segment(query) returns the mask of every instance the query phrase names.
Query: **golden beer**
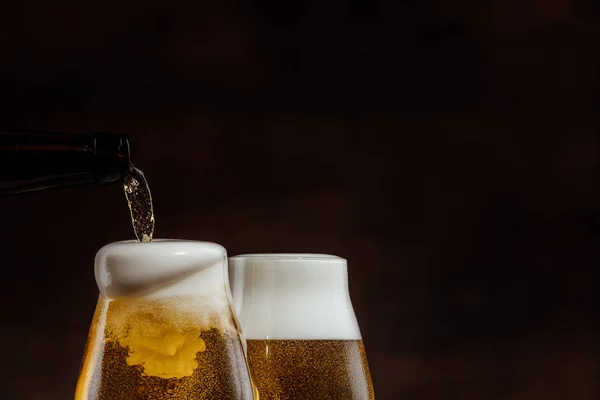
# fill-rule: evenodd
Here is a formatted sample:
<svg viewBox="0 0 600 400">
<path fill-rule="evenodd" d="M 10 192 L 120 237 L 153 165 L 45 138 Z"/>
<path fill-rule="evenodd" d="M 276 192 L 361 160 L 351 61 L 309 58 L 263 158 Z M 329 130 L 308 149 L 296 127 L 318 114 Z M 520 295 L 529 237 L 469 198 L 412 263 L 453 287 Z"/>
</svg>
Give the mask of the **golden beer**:
<svg viewBox="0 0 600 400">
<path fill-rule="evenodd" d="M 374 399 L 374 395 L 365 350 L 361 340 L 247 340 L 248 357 L 254 381 L 261 399 L 274 399 L 287 400 L 302 399 L 306 400 L 341 399 Z"/>
<path fill-rule="evenodd" d="M 201 242 L 172 242 L 155 241 L 148 243 L 136 243 L 133 250 L 129 244 L 108 249 L 107 254 L 100 254 L 96 261 L 96 277 L 101 293 L 91 327 L 74 400 L 106 400 L 221 399 L 225 400 L 252 399 L 253 393 L 242 342 L 229 299 L 227 284 L 224 280 L 224 251 L 220 246 Z"/>
</svg>

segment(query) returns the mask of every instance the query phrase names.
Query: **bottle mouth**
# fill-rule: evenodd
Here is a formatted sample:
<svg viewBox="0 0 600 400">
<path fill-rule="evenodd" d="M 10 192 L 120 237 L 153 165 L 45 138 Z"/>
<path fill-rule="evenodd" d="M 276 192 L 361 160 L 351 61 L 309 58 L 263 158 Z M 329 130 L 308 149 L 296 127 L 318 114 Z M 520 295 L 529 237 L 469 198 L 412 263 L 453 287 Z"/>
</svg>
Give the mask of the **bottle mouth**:
<svg viewBox="0 0 600 400">
<path fill-rule="evenodd" d="M 96 133 L 93 140 L 95 156 L 94 175 L 94 180 L 99 184 L 106 184 L 124 180 L 128 173 L 131 165 L 129 139 L 128 135 L 124 134 Z"/>
</svg>

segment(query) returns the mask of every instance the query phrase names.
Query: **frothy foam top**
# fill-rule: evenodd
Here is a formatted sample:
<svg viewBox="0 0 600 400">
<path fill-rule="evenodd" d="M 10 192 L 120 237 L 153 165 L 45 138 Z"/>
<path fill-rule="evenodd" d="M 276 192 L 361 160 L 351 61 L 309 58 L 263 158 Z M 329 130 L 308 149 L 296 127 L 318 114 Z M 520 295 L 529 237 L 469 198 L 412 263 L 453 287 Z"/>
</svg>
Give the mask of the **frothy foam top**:
<svg viewBox="0 0 600 400">
<path fill-rule="evenodd" d="M 97 284 L 102 295 L 108 298 L 136 297 L 140 296 L 157 297 L 194 295 L 200 292 L 206 293 L 208 288 L 213 288 L 217 291 L 222 291 L 222 285 L 225 284 L 226 252 L 222 246 L 208 242 L 176 240 L 154 240 L 148 243 L 142 243 L 135 241 L 123 241 L 107 245 L 98 251 L 95 261 L 95 273 Z"/>
<path fill-rule="evenodd" d="M 349 294 L 346 260 L 336 256 L 316 254 L 248 254 L 229 258 L 229 274 L 234 306 L 238 315 L 243 333 L 246 339 L 255 340 L 271 339 L 276 340 L 314 340 L 321 339 L 344 340 L 360 340 L 361 336 Z"/>
<path fill-rule="evenodd" d="M 226 275 L 227 261 L 225 249 L 219 245 L 207 242 L 172 240 L 155 240 L 149 243 L 130 241 L 113 243 L 104 247 L 96 254 L 95 275 L 101 295 L 100 301 L 101 305 L 99 321 L 105 321 L 103 329 L 108 340 L 112 340 L 129 349 L 128 365 L 142 365 L 145 374 L 167 378 L 179 378 L 192 374 L 197 365 L 196 354 L 205 351 L 208 345 L 201 337 L 202 332 L 214 328 L 227 335 L 238 335 L 230 305 L 228 284 Z"/>
</svg>

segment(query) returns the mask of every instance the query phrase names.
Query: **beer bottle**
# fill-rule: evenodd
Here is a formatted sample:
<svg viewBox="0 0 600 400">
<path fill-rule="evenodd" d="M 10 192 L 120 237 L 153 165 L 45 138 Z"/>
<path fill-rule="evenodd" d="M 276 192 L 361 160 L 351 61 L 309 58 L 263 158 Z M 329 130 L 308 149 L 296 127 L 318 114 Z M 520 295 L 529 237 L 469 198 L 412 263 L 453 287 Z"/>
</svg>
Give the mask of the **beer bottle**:
<svg viewBox="0 0 600 400">
<path fill-rule="evenodd" d="M 130 166 L 129 140 L 127 135 L 121 134 L 100 133 L 83 135 L 78 134 L 14 131 L 0 131 L 0 197 L 30 191 L 91 183 L 102 185 L 122 181 L 128 173 Z"/>
</svg>

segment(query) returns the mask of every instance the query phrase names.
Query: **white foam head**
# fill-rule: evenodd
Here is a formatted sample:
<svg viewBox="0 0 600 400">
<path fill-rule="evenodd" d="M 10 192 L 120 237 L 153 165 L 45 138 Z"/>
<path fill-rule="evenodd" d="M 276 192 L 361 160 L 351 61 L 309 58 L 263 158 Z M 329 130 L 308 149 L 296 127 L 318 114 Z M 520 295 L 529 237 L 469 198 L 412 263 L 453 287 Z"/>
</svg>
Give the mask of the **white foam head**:
<svg viewBox="0 0 600 400">
<path fill-rule="evenodd" d="M 246 339 L 255 340 L 271 339 L 276 340 L 315 340 L 320 339 L 343 340 L 360 340 L 361 336 L 349 294 L 346 260 L 337 256 L 314 254 L 249 254 L 229 258 L 229 274 L 234 306 L 241 324 L 242 331 Z"/>
<path fill-rule="evenodd" d="M 227 286 L 227 256 L 224 247 L 214 243 L 196 241 L 156 239 L 148 243 L 142 243 L 135 241 L 125 241 L 108 244 L 99 250 L 95 259 L 95 276 L 101 294 L 107 298 L 125 298 L 134 297 L 157 298 L 161 297 L 195 295 L 201 291 L 206 293 L 212 290 L 223 292 L 223 285 Z"/>
<path fill-rule="evenodd" d="M 145 373 L 167 378 L 191 375 L 197 366 L 196 353 L 207 347 L 198 332 L 214 329 L 237 337 L 239 333 L 232 310 L 227 275 L 227 257 L 225 249 L 220 245 L 207 242 L 157 239 L 147 243 L 128 241 L 112 243 L 99 250 L 95 260 L 95 274 L 100 294 L 91 343 L 95 346 L 102 346 L 108 337 L 129 348 L 128 362 L 144 365 Z M 86 377 L 88 381 L 99 380 L 97 373 Z"/>
</svg>

